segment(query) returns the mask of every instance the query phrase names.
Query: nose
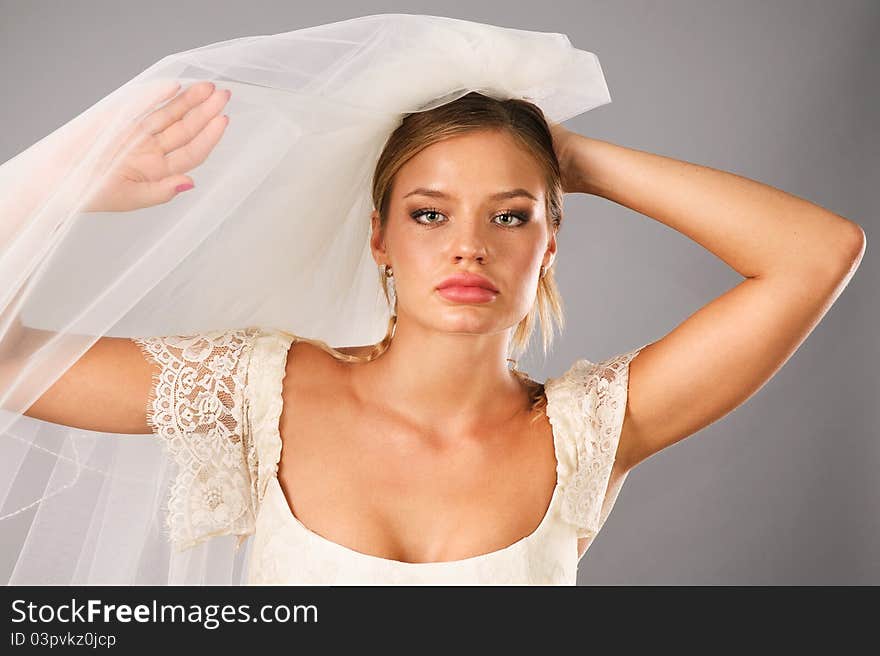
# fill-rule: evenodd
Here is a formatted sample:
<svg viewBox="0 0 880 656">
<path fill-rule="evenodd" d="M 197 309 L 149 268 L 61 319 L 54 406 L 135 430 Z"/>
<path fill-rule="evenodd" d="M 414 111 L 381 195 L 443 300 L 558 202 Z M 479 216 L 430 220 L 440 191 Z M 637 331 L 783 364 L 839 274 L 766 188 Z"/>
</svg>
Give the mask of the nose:
<svg viewBox="0 0 880 656">
<path fill-rule="evenodd" d="M 466 261 L 473 260 L 481 264 L 485 264 L 486 257 L 485 254 L 479 253 L 480 254 L 473 253 L 475 254 L 460 254 L 456 255 L 456 262 Z"/>
<path fill-rule="evenodd" d="M 471 260 L 484 264 L 488 256 L 488 251 L 486 243 L 486 236 L 481 233 L 478 220 L 467 222 L 460 222 L 459 229 L 455 231 L 452 242 L 452 252 L 456 262 Z"/>
</svg>

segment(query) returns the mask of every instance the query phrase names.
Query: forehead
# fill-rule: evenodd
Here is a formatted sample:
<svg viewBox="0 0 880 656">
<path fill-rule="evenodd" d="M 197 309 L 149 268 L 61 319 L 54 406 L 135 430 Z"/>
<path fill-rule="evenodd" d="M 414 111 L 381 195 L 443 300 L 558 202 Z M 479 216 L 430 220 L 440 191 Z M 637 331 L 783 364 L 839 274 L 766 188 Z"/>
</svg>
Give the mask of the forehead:
<svg viewBox="0 0 880 656">
<path fill-rule="evenodd" d="M 395 191 L 398 196 L 407 194 L 412 188 L 420 186 L 442 189 L 457 197 L 490 195 L 501 189 L 524 187 L 541 201 L 544 194 L 544 176 L 539 162 L 527 149 L 506 132 L 495 130 L 477 130 L 447 138 L 423 149 L 404 164 L 395 177 Z"/>
</svg>

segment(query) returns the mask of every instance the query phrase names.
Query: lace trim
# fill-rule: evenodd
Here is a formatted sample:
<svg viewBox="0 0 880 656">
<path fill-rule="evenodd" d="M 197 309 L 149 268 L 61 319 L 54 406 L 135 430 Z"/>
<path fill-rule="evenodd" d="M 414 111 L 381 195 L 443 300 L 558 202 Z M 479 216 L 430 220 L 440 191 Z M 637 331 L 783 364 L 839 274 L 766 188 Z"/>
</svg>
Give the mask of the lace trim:
<svg viewBox="0 0 880 656">
<path fill-rule="evenodd" d="M 575 361 L 562 377 L 548 380 L 545 386 L 548 399 L 547 414 L 555 434 L 561 442 L 558 446 L 558 471 L 562 490 L 561 517 L 576 526 L 578 538 L 593 538 L 600 530 L 606 518 L 602 510 L 621 432 L 627 402 L 629 364 L 647 344 L 599 363 L 583 359 Z"/>
<path fill-rule="evenodd" d="M 147 421 L 162 440 L 168 454 L 178 466 L 178 472 L 172 484 L 168 501 L 165 526 L 166 534 L 176 551 L 183 551 L 218 535 L 252 533 L 255 525 L 254 504 L 249 492 L 256 463 L 246 427 L 244 393 L 252 340 L 258 328 L 213 331 L 199 334 L 132 338 L 146 356 L 160 367 L 154 374 L 147 405 Z"/>
</svg>

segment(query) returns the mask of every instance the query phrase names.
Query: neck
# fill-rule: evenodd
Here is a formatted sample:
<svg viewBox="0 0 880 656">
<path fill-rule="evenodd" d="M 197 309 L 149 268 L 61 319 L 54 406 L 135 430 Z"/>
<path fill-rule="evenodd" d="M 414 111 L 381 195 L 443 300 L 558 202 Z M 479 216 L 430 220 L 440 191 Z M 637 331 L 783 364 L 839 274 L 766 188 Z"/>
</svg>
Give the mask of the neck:
<svg viewBox="0 0 880 656">
<path fill-rule="evenodd" d="M 441 332 L 398 317 L 393 339 L 385 352 L 373 361 L 351 367 L 351 382 L 359 398 L 374 400 L 380 390 L 383 403 L 410 423 L 448 434 L 473 434 L 504 424 L 528 408 L 528 392 L 507 366 L 507 331 L 491 334 L 472 334 Z"/>
</svg>

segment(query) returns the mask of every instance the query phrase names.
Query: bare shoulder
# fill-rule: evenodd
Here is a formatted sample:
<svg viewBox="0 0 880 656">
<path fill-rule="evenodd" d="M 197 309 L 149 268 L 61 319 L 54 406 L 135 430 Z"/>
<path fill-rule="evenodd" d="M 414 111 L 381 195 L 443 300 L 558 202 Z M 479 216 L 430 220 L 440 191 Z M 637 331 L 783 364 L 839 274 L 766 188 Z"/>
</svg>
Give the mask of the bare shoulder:
<svg viewBox="0 0 880 656">
<path fill-rule="evenodd" d="M 309 431 L 301 426 L 307 426 L 314 421 L 319 421 L 329 413 L 341 413 L 350 407 L 350 365 L 334 357 L 320 346 L 305 340 L 298 339 L 293 341 L 288 351 L 281 395 L 284 400 L 281 421 L 283 426 L 291 422 L 306 422 L 295 429 L 291 429 L 294 434 L 307 435 Z M 360 355 L 358 347 L 337 349 L 344 353 Z M 286 441 L 290 434 L 282 429 L 282 439 Z"/>
<path fill-rule="evenodd" d="M 286 367 L 288 376 L 292 382 L 299 381 L 313 383 L 317 381 L 325 381 L 344 374 L 347 363 L 336 358 L 317 344 L 310 340 L 298 338 L 292 344 L 288 352 Z M 372 346 L 331 347 L 342 354 L 363 357 L 369 354 Z"/>
</svg>

